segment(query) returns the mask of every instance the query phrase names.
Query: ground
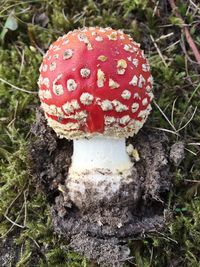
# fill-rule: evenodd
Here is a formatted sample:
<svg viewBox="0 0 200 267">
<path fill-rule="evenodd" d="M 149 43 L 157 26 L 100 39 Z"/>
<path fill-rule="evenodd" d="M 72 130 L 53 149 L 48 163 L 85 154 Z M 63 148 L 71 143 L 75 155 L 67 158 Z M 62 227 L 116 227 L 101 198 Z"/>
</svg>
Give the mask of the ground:
<svg viewBox="0 0 200 267">
<path fill-rule="evenodd" d="M 156 266 L 184 266 L 199 267 L 200 255 L 200 218 L 199 177 L 200 159 L 199 155 L 200 123 L 199 65 L 194 50 L 189 45 L 185 33 L 185 26 L 189 31 L 192 39 L 200 51 L 200 40 L 198 32 L 200 13 L 199 1 L 176 1 L 177 9 L 173 11 L 169 2 L 173 1 L 122 0 L 106 1 L 16 1 L 2 0 L 0 6 L 1 45 L 0 50 L 0 196 L 0 249 L 1 253 L 0 266 L 40 266 L 82 266 L 86 267 L 95 266 L 95 263 L 88 261 L 69 249 L 67 240 L 58 235 L 54 235 L 49 209 L 46 199 L 37 187 L 30 171 L 30 163 L 27 151 L 31 140 L 34 139 L 30 131 L 31 125 L 35 120 L 36 109 L 39 105 L 37 90 L 38 69 L 44 53 L 52 41 L 61 35 L 76 27 L 99 25 L 122 29 L 140 43 L 149 59 L 154 80 L 154 88 L 155 100 L 153 104 L 153 110 L 146 124 L 146 131 L 155 129 L 166 134 L 170 145 L 180 142 L 185 144 L 185 159 L 171 169 L 173 186 L 166 198 L 166 206 L 171 212 L 169 223 L 164 231 L 150 234 L 145 234 L 142 238 L 130 241 L 131 254 L 125 266 Z"/>
</svg>

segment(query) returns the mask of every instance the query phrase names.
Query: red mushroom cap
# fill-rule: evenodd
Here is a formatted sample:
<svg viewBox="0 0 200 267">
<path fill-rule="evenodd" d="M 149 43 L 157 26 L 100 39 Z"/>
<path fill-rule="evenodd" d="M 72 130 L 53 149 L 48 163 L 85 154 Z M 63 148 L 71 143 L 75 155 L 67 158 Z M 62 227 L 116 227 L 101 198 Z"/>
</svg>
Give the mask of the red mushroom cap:
<svg viewBox="0 0 200 267">
<path fill-rule="evenodd" d="M 39 85 L 39 95 L 48 123 L 60 137 L 64 137 L 69 139 L 99 135 L 115 137 L 124 137 L 133 136 L 142 127 L 152 109 L 150 103 L 153 97 L 152 88 L 152 78 L 149 65 L 139 45 L 130 36 L 125 34 L 120 30 L 114 30 L 110 28 L 100 28 L 90 27 L 72 31 L 60 38 L 52 44 L 44 57 L 40 70 Z"/>
</svg>

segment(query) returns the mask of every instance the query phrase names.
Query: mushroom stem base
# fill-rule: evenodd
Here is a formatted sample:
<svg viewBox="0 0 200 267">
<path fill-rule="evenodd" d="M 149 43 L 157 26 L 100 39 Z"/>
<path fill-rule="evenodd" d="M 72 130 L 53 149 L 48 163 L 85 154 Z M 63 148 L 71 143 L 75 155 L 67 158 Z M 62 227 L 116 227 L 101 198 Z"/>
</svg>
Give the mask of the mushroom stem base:
<svg viewBox="0 0 200 267">
<path fill-rule="evenodd" d="M 73 141 L 73 152 L 72 161 L 66 181 L 66 185 L 70 201 L 75 204 L 78 208 L 83 209 L 93 206 L 98 206 L 103 203 L 109 203 L 109 200 L 115 197 L 119 197 L 122 185 L 132 184 L 133 178 L 133 165 L 126 151 L 126 147 L 125 138 L 116 139 L 112 138 L 108 138 L 101 136 L 97 136 L 89 139 L 83 138 Z M 125 196 L 129 193 L 123 192 L 124 196 Z"/>
<path fill-rule="evenodd" d="M 134 199 L 134 196 L 138 196 L 140 195 L 138 191 L 140 187 L 138 181 L 134 181 L 134 177 L 138 177 L 133 173 L 137 171 L 132 167 L 122 172 L 116 172 L 114 173 L 109 170 L 103 169 L 94 169 L 86 172 L 73 172 L 69 171 L 69 174 L 66 180 L 66 186 L 68 193 L 69 199 L 74 205 L 80 209 L 87 209 L 92 207 L 90 206 L 97 207 L 102 204 L 108 206 L 109 206 L 110 200 L 116 198 L 116 204 L 118 203 L 127 205 L 126 200 L 130 200 L 130 193 L 133 199 L 132 205 L 137 202 L 137 199 Z M 137 194 L 133 194 L 134 191 Z"/>
</svg>

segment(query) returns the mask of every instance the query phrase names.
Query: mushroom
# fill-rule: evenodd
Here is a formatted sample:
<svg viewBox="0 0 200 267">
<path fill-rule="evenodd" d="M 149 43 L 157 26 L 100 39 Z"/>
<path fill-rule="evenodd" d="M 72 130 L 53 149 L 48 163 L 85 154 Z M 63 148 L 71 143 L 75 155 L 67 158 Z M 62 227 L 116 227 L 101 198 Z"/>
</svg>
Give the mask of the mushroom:
<svg viewBox="0 0 200 267">
<path fill-rule="evenodd" d="M 66 181 L 66 186 L 71 201 L 79 208 L 84 207 L 89 196 L 97 201 L 110 199 L 118 193 L 122 185 L 130 183 L 133 165 L 126 151 L 125 138 L 135 135 L 141 128 L 145 122 L 151 110 L 150 103 L 153 97 L 152 88 L 152 78 L 149 65 L 139 44 L 133 41 L 131 37 L 120 30 L 114 30 L 110 28 L 89 27 L 72 31 L 61 37 L 51 45 L 44 58 L 40 68 L 39 87 L 39 94 L 41 105 L 48 123 L 59 137 L 73 140 L 73 152 L 72 161 Z"/>
</svg>

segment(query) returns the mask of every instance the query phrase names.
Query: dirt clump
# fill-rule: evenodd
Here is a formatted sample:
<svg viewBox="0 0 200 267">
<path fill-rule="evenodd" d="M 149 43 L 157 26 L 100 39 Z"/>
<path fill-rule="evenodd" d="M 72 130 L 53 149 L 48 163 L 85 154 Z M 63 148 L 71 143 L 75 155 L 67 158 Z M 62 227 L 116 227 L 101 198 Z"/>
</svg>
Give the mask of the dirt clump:
<svg viewBox="0 0 200 267">
<path fill-rule="evenodd" d="M 31 171 L 37 182 L 37 184 L 43 191 L 51 208 L 54 228 L 56 232 L 64 236 L 69 240 L 69 246 L 86 257 L 97 262 L 102 266 L 123 266 L 123 264 L 129 256 L 130 251 L 127 244 L 130 239 L 141 236 L 146 232 L 151 232 L 160 231 L 165 226 L 166 222 L 165 198 L 166 198 L 171 186 L 170 165 L 173 158 L 170 153 L 167 136 L 164 133 L 145 129 L 140 131 L 138 135 L 127 140 L 127 145 L 132 144 L 139 154 L 140 160 L 135 163 L 132 157 L 133 165 L 133 175 L 134 177 L 132 185 L 122 184 L 119 194 L 108 202 L 103 200 L 99 205 L 95 204 L 91 198 L 86 199 L 88 202 L 87 209 L 78 209 L 69 199 L 65 184 L 73 150 L 73 146 L 72 141 L 59 139 L 53 131 L 47 126 L 43 113 L 39 110 L 37 113 L 36 123 L 32 126 L 32 132 L 34 136 L 30 149 Z M 127 197 L 123 198 L 124 192 L 128 192 Z M 175 163 L 178 161 L 176 156 Z"/>
<path fill-rule="evenodd" d="M 184 142 L 180 141 L 181 142 L 178 142 L 172 145 L 172 146 L 170 150 L 170 157 L 171 163 L 172 161 L 175 166 L 179 166 L 179 165 L 184 158 L 185 156 L 185 146 Z"/>
</svg>

